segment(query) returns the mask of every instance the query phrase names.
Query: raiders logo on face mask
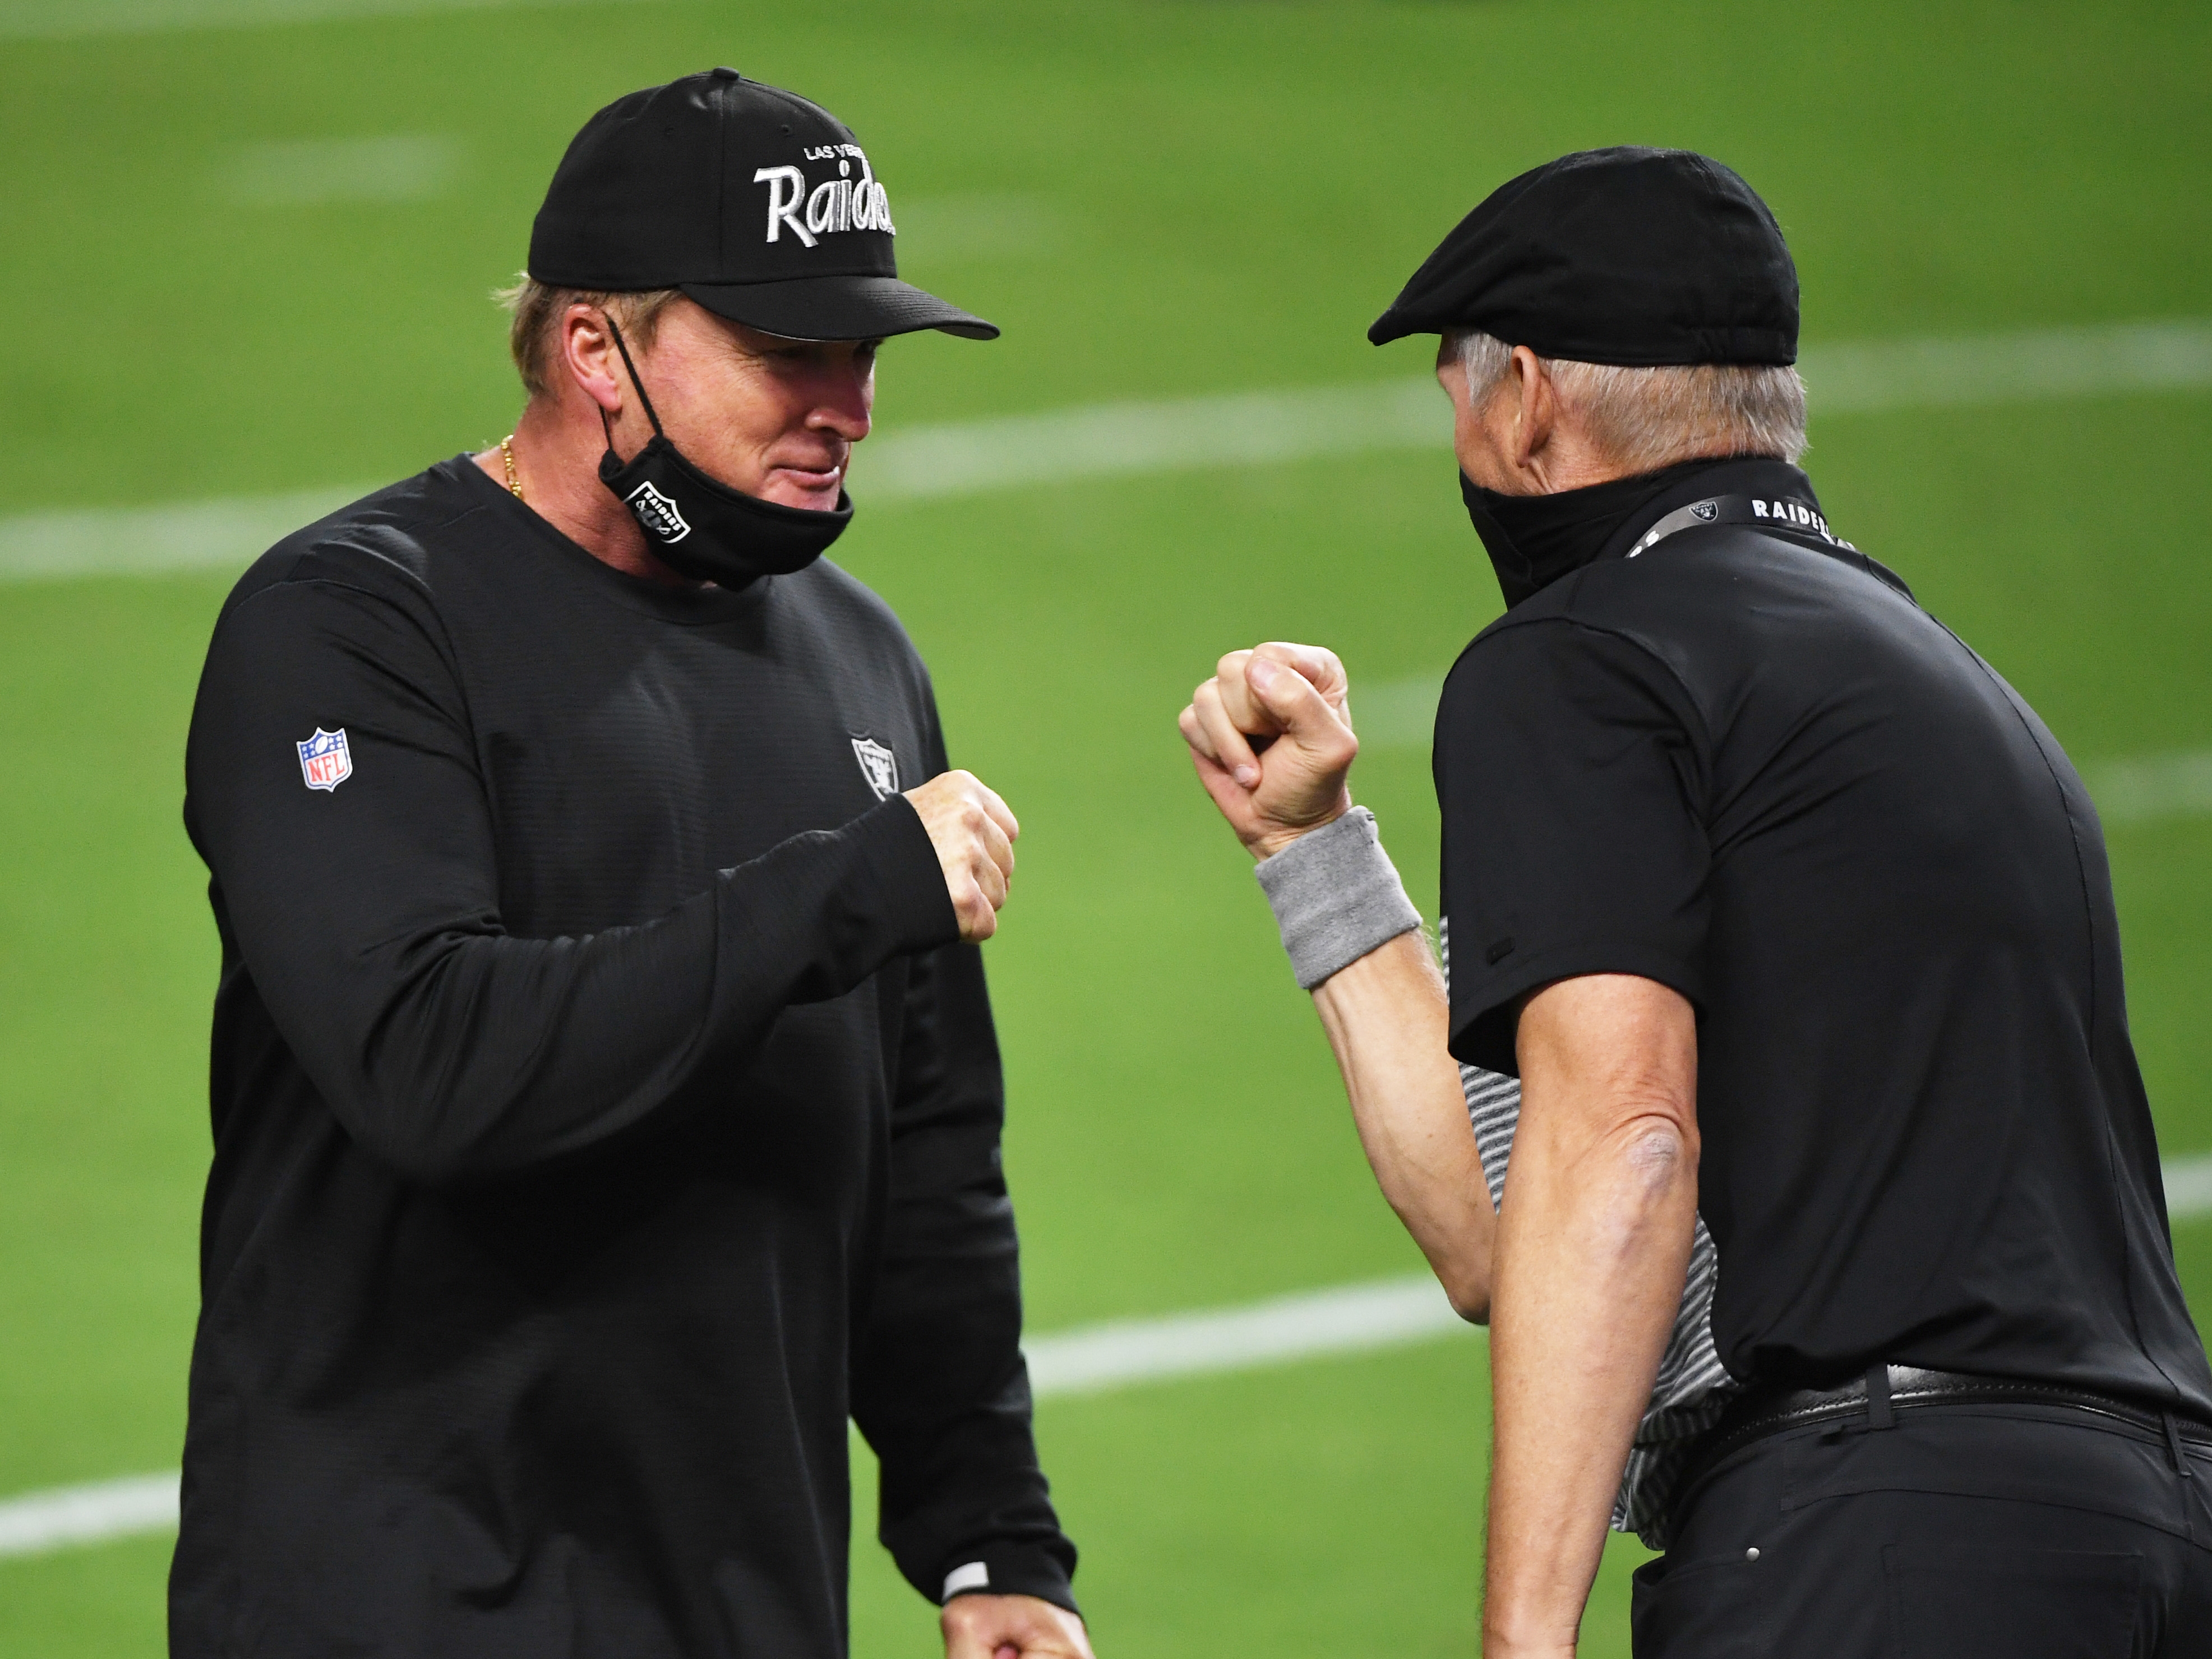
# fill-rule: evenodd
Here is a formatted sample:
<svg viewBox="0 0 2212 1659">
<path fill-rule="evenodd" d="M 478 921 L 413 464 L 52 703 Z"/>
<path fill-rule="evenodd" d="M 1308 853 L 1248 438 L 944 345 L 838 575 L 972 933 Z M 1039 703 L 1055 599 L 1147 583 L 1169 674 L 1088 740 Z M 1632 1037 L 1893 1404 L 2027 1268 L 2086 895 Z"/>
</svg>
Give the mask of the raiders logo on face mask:
<svg viewBox="0 0 2212 1659">
<path fill-rule="evenodd" d="M 665 546 L 680 541 L 690 534 L 691 527 L 672 497 L 665 494 L 649 481 L 641 483 L 625 499 L 641 527 Z"/>
</svg>

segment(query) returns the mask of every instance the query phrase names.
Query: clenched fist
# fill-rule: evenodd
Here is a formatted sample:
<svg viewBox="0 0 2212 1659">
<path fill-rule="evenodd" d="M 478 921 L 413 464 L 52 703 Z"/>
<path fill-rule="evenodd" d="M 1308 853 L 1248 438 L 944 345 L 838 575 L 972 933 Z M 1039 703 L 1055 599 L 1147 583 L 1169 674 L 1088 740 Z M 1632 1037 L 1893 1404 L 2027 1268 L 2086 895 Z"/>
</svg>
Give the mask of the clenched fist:
<svg viewBox="0 0 2212 1659">
<path fill-rule="evenodd" d="M 920 817 L 937 853 L 964 941 L 981 941 L 996 932 L 996 913 L 1005 902 L 1015 864 L 1012 843 L 1020 832 L 1018 821 L 1001 799 L 969 773 L 950 770 L 904 793 Z"/>
<path fill-rule="evenodd" d="M 1301 835 L 1339 818 L 1352 805 L 1345 780 L 1359 746 L 1350 723 L 1347 678 L 1336 654 L 1322 647 L 1272 641 L 1222 657 L 1214 678 L 1198 686 L 1178 722 L 1204 787 L 1248 849 L 1257 858 L 1269 857 Z"/>
<path fill-rule="evenodd" d="M 947 1659 L 1094 1659 L 1083 1620 L 1051 1603 L 1024 1595 L 963 1595 L 945 1604 L 940 1621 Z"/>
</svg>

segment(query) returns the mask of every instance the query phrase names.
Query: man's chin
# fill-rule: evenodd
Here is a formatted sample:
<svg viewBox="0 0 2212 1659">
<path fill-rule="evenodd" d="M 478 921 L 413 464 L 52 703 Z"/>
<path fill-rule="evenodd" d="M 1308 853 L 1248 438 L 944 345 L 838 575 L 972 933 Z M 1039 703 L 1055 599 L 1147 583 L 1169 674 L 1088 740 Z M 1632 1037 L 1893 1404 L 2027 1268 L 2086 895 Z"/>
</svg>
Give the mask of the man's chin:
<svg viewBox="0 0 2212 1659">
<path fill-rule="evenodd" d="M 759 494 L 759 499 L 780 505 L 804 510 L 830 511 L 836 508 L 842 492 L 842 477 L 834 478 L 823 484 L 803 484 L 785 474 L 770 478 Z"/>
</svg>

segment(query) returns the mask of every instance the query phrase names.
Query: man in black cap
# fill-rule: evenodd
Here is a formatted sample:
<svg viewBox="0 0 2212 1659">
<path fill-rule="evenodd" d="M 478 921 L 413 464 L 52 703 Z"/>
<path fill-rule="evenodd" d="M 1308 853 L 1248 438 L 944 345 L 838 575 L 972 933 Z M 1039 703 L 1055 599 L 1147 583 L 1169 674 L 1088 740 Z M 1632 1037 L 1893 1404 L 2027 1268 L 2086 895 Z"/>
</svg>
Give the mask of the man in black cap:
<svg viewBox="0 0 2212 1659">
<path fill-rule="evenodd" d="M 513 333 L 529 406 L 508 441 L 432 467 L 285 539 L 240 581 L 217 622 L 189 736 L 187 823 L 209 868 L 223 958 L 212 1040 L 214 1133 L 170 1637 L 176 1655 L 835 1658 L 848 1649 L 848 1415 L 880 1458 L 882 1540 L 941 1617 L 951 1659 L 1090 1655 L 1031 1432 L 1012 1218 L 1000 1169 L 1001 1078 L 978 948 L 1006 896 L 1018 825 L 997 795 L 948 765 L 927 671 L 887 607 L 820 556 L 850 520 L 845 471 L 868 427 L 878 343 L 924 327 L 988 339 L 991 325 L 896 279 L 890 200 L 853 133 L 806 100 L 719 70 L 629 95 L 597 114 L 569 148 L 538 218 Z"/>
<path fill-rule="evenodd" d="M 1231 655 L 1182 717 L 1203 782 L 1253 852 L 1302 983 L 1315 991 L 1378 1174 L 1464 1312 L 1492 1315 L 1495 1414 L 1484 1650 L 1491 1655 L 1571 1655 L 1615 1492 L 1671 1426 L 1651 1420 L 1655 1380 L 1705 1329 L 1723 1370 L 1686 1397 L 1692 1440 L 1660 1459 L 1656 1525 L 1669 1550 L 1637 1574 L 1638 1656 L 2173 1655 L 2212 1653 L 2212 1376 L 2175 1276 L 2150 1115 L 2128 1036 L 2110 882 L 2096 813 L 2062 749 L 2016 692 L 1914 601 L 1904 581 L 1832 532 L 1804 474 L 1795 268 L 1765 205 L 1729 170 L 1686 153 L 1616 149 L 1567 156 L 1502 187 L 1455 230 L 1370 332 L 1376 342 L 1436 331 L 1466 498 L 1509 608 L 1465 650 L 1445 684 L 1435 739 L 1449 992 L 1420 945 L 1417 918 L 1345 779 L 1355 749 L 1342 670 L 1328 653 L 1280 644 Z M 1521 1087 L 1499 1207 L 1466 1201 L 1471 1155 L 1456 1063 Z M 1685 1285 L 1701 1213 L 1717 1253 L 1717 1287 Z"/>
</svg>

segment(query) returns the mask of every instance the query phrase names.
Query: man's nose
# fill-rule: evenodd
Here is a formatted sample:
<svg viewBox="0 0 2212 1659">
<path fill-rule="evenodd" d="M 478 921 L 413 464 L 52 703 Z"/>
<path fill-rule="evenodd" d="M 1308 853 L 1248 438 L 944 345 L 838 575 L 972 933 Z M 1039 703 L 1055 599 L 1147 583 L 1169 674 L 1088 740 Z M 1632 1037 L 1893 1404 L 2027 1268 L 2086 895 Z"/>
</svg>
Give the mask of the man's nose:
<svg viewBox="0 0 2212 1659">
<path fill-rule="evenodd" d="M 842 371 L 826 376 L 818 390 L 806 423 L 811 428 L 833 432 L 853 443 L 866 436 L 872 426 L 872 374 Z"/>
</svg>

